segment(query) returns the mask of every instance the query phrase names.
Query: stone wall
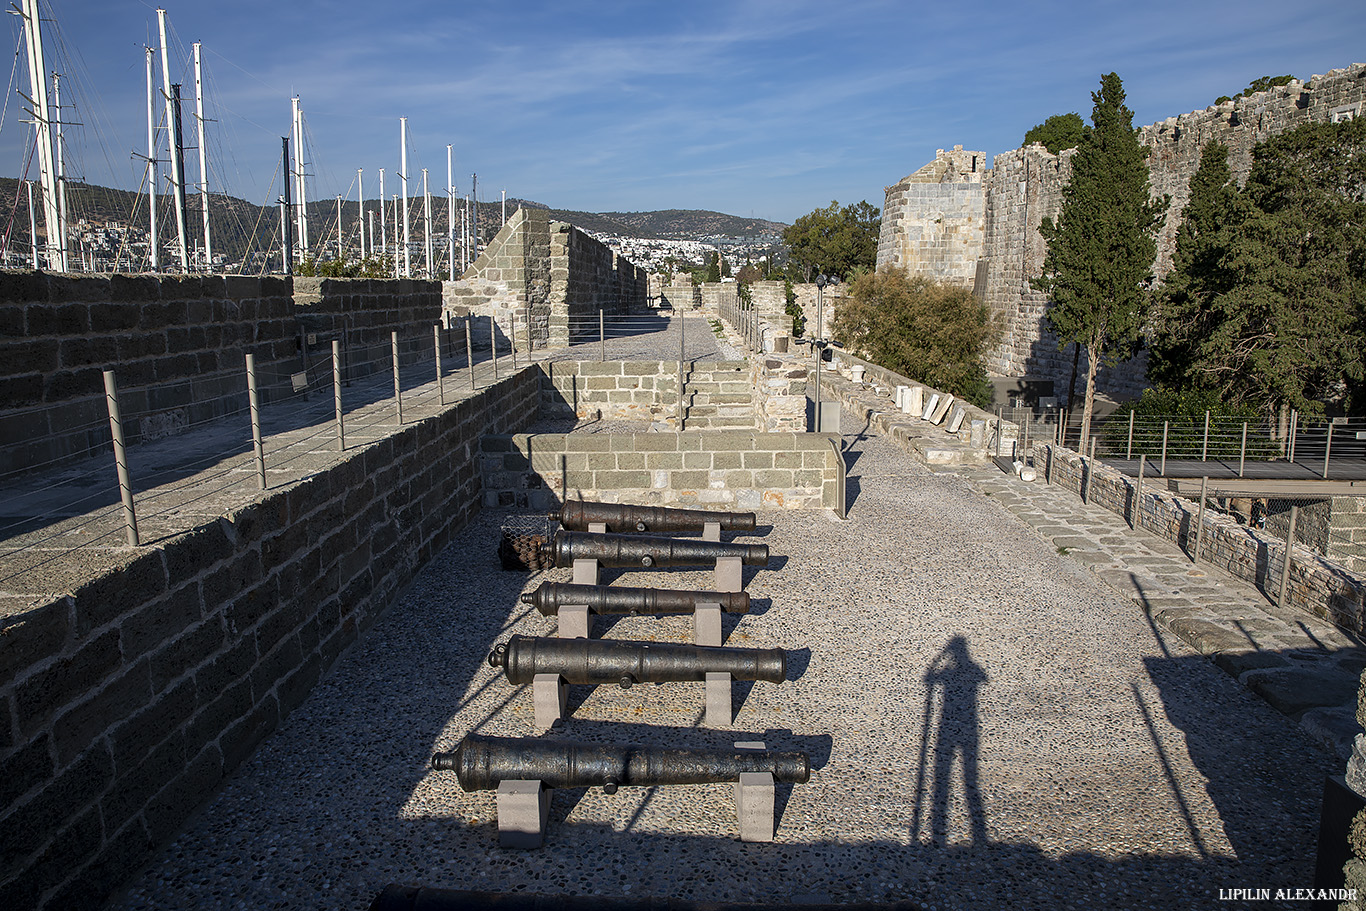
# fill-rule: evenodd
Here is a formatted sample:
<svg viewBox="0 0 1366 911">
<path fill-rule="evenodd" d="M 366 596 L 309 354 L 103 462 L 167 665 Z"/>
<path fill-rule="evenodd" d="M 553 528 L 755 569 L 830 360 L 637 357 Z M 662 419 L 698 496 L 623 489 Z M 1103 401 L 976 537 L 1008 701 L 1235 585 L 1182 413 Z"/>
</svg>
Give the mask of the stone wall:
<svg viewBox="0 0 1366 911">
<path fill-rule="evenodd" d="M 738 301 L 738 283 L 733 282 L 705 282 L 700 287 L 702 309 L 717 313 L 728 307 L 734 307 Z"/>
<path fill-rule="evenodd" d="M 546 345 L 550 336 L 551 262 L 550 223 L 547 210 L 521 207 L 512 215 L 457 282 L 443 282 L 442 293 L 448 324 L 454 324 L 474 315 L 493 316 L 500 333 L 500 343 L 514 331 L 521 342 L 530 326 L 533 344 Z"/>
<path fill-rule="evenodd" d="M 0 271 L 0 475 L 73 461 L 109 447 L 110 434 L 102 372 L 112 368 L 119 386 L 125 438 L 130 443 L 165 435 L 246 408 L 245 353 L 257 355 L 261 396 L 266 402 L 291 394 L 288 374 L 301 368 L 298 327 L 294 318 L 290 281 L 284 278 L 148 275 L 74 276 L 25 271 Z"/>
<path fill-rule="evenodd" d="M 1054 380 L 1060 399 L 1065 399 L 1075 347 L 1062 348 L 1042 326 L 1047 297 L 1031 288 L 1028 280 L 1040 274 L 1046 248 L 1037 226 L 1044 217 L 1056 217 L 1070 172 L 1071 151 L 1055 156 L 1038 144 L 997 155 L 979 187 L 983 195 L 981 255 L 972 278 L 976 289 L 1003 321 L 1003 339 L 988 357 L 988 371 L 999 376 L 1028 376 Z M 1154 195 L 1171 195 L 1169 214 L 1159 236 L 1156 276 L 1162 277 L 1169 267 L 1181 209 L 1188 198 L 1188 185 L 1205 144 L 1215 139 L 1230 147 L 1229 165 L 1237 181 L 1247 179 L 1254 145 L 1304 122 L 1323 122 L 1361 114 L 1366 98 L 1366 64 L 1356 65 L 1193 112 L 1140 128 L 1140 139 L 1149 149 L 1150 182 Z M 908 264 L 927 273 L 952 260 L 965 276 L 978 242 L 971 230 L 940 239 L 921 250 L 928 229 L 956 197 L 947 189 L 925 189 L 924 183 L 963 168 L 961 161 L 942 154 L 926 168 L 887 189 L 877 265 Z M 1099 390 L 1118 400 L 1136 397 L 1146 385 L 1146 358 L 1141 356 L 1100 371 Z M 963 213 L 976 186 L 964 185 L 958 211 Z"/>
<path fill-rule="evenodd" d="M 678 361 L 605 362 L 591 361 L 547 361 L 537 365 L 543 379 L 539 399 L 541 414 L 551 417 L 589 418 L 599 414 L 603 420 L 623 420 L 659 422 L 676 420 L 678 401 Z"/>
<path fill-rule="evenodd" d="M 750 286 L 751 303 L 754 310 L 759 314 L 777 318 L 783 317 L 786 312 L 787 301 L 785 282 L 778 280 L 754 281 Z"/>
<path fill-rule="evenodd" d="M 678 433 L 601 434 L 521 434 L 483 437 L 481 464 L 486 503 L 548 510 L 567 498 L 698 508 L 739 509 L 838 509 L 843 478 L 843 460 L 834 434 L 764 433 L 745 431 L 685 431 Z"/>
<path fill-rule="evenodd" d="M 751 382 L 757 391 L 755 405 L 757 426 L 768 432 L 805 432 L 808 426 L 806 393 L 810 371 L 808 367 L 810 361 L 794 357 L 770 355 L 751 359 Z"/>
<path fill-rule="evenodd" d="M 905 268 L 911 275 L 962 285 L 972 285 L 983 250 L 985 218 L 985 197 L 981 182 L 987 167 L 985 152 L 964 150 L 959 144 L 951 151 L 937 150 L 935 160 L 887 189 L 878 245 L 877 265 Z"/>
<path fill-rule="evenodd" d="M 340 341 L 344 374 L 348 380 L 392 369 L 392 331 L 399 331 L 401 359 L 425 359 L 433 356 L 433 326 L 444 324 L 442 282 L 411 279 L 394 280 L 294 278 L 294 311 L 310 368 L 330 375 L 331 341 Z M 464 353 L 464 325 L 457 322 L 455 336 L 446 335 L 444 341 Z"/>
<path fill-rule="evenodd" d="M 674 309 L 698 309 L 701 305 L 701 293 L 699 288 L 693 284 L 691 276 L 685 273 L 679 273 L 674 275 L 672 282 L 662 287 L 661 291 L 663 302 Z"/>
<path fill-rule="evenodd" d="M 98 908 L 112 889 L 175 833 L 199 804 L 303 699 L 327 669 L 479 508 L 478 440 L 517 429 L 534 417 L 539 373 L 528 368 L 429 418 L 408 424 L 380 441 L 356 448 L 344 462 L 263 494 L 258 501 L 197 529 L 131 552 L 125 565 L 46 604 L 5 621 L 0 633 L 0 906 L 8 908 Z"/>
<path fill-rule="evenodd" d="M 647 273 L 580 229 L 563 222 L 553 222 L 550 226 L 550 338 L 552 346 L 563 346 L 596 335 L 599 310 L 608 316 L 625 314 L 647 304 L 649 291 Z"/>
<path fill-rule="evenodd" d="M 1053 483 L 1080 495 L 1085 485 L 1087 502 L 1107 508 L 1153 533 L 1193 552 L 1198 507 L 1195 503 L 1146 483 L 1135 521 L 1134 497 L 1136 480 L 1068 449 L 1037 442 L 1033 446 L 1034 465 L 1042 470 L 1039 483 Z M 1287 594 L 1288 605 L 1358 633 L 1366 629 L 1366 579 L 1297 544 L 1294 551 Z M 1285 541 L 1264 530 L 1241 525 L 1229 515 L 1206 509 L 1201 540 L 1201 560 L 1260 587 L 1265 593 L 1277 593 L 1284 563 Z"/>
</svg>

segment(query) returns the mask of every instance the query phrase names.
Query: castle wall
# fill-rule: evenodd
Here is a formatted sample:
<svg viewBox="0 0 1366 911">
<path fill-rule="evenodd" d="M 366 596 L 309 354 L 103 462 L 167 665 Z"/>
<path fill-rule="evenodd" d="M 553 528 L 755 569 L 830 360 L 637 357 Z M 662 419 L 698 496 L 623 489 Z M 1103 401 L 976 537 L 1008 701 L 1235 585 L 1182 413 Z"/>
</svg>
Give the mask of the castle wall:
<svg viewBox="0 0 1366 911">
<path fill-rule="evenodd" d="M 961 174 L 963 154 L 958 147 L 887 190 L 877 266 L 896 265 L 943 280 L 958 280 L 969 273 L 965 265 L 976 256 L 974 286 L 1002 321 L 1003 335 L 987 361 L 988 372 L 1000 376 L 1028 376 L 1054 380 L 1060 397 L 1065 397 L 1073 362 L 1074 347 L 1061 348 L 1044 326 L 1047 296 L 1030 288 L 1029 281 L 1041 273 L 1046 246 L 1037 228 L 1044 217 L 1056 217 L 1070 173 L 1071 151 L 1054 156 L 1038 144 L 998 154 L 979 184 L 957 190 L 951 180 Z M 1159 235 L 1155 277 L 1163 277 L 1169 269 L 1181 211 L 1188 198 L 1188 187 L 1205 144 L 1216 139 L 1229 147 L 1229 165 L 1236 180 L 1245 182 L 1252 164 L 1252 149 L 1260 142 L 1306 122 L 1322 122 L 1362 115 L 1366 96 L 1366 63 L 1349 67 L 1141 127 L 1139 140 L 1151 150 L 1149 164 L 1152 193 L 1172 197 L 1168 215 Z M 1098 381 L 1100 391 L 1117 399 L 1135 398 L 1146 385 L 1146 357 L 1135 358 L 1101 370 Z M 981 194 L 981 246 L 970 229 L 941 237 L 929 229 L 949 211 L 946 204 L 962 197 L 961 213 L 975 205 L 972 194 Z"/>
</svg>

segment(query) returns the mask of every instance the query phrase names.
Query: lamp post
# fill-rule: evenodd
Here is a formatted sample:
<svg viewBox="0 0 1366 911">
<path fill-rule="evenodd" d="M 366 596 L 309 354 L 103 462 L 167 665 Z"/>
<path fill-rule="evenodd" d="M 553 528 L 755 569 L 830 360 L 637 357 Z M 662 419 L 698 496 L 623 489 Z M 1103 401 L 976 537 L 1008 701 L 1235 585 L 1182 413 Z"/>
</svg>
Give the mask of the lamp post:
<svg viewBox="0 0 1366 911">
<path fill-rule="evenodd" d="M 824 340 L 822 336 L 823 322 L 823 296 L 824 288 L 833 281 L 831 277 L 821 272 L 815 279 L 818 293 L 818 302 L 817 329 L 816 336 L 813 340 L 813 348 L 816 360 L 814 404 L 815 424 L 816 433 L 821 431 L 821 363 L 823 354 Z"/>
</svg>

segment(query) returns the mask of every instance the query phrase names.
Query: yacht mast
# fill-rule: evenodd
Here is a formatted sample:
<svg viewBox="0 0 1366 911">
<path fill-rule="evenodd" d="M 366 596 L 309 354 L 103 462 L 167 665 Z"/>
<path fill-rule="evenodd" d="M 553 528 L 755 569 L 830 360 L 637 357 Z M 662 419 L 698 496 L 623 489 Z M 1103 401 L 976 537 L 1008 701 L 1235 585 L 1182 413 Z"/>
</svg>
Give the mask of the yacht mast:
<svg viewBox="0 0 1366 911">
<path fill-rule="evenodd" d="M 201 42 L 196 42 L 192 44 L 193 52 L 196 104 L 197 132 L 199 152 L 201 204 L 202 208 L 205 272 L 213 272 L 210 226 L 209 196 L 205 133 L 204 100 L 202 83 Z"/>
<path fill-rule="evenodd" d="M 178 154 L 171 154 L 172 184 L 174 196 L 182 272 L 189 272 L 187 227 L 185 223 L 183 163 Z M 178 105 L 172 103 L 173 93 L 170 81 L 166 31 L 166 10 L 157 9 L 164 98 L 166 99 L 168 124 L 173 141 L 179 134 L 179 116 Z"/>
<path fill-rule="evenodd" d="M 36 128 L 45 227 L 47 234 L 47 268 L 57 271 L 61 269 L 59 229 L 60 224 L 54 176 L 53 146 L 46 83 L 38 0 L 22 0 L 21 15 L 23 19 L 32 95 L 30 102 Z"/>
<path fill-rule="evenodd" d="M 407 118 L 403 116 L 400 120 L 401 148 L 401 169 L 400 174 L 402 193 L 402 228 L 403 264 L 402 277 L 411 278 L 409 242 L 410 242 L 408 201 L 406 131 Z"/>
</svg>

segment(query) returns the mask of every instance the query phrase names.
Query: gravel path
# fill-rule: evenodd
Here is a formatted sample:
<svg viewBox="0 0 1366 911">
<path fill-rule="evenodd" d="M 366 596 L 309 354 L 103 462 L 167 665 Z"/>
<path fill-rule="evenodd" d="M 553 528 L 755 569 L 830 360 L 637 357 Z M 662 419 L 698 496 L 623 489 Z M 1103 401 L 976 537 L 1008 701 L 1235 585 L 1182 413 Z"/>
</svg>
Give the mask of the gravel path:
<svg viewBox="0 0 1366 911">
<path fill-rule="evenodd" d="M 498 849 L 493 794 L 461 792 L 452 774 L 428 771 L 431 751 L 451 749 L 466 732 L 533 734 L 530 687 L 512 687 L 483 661 L 490 647 L 512 633 L 549 634 L 555 623 L 516 601 L 545 578 L 568 581 L 569 569 L 528 576 L 498 571 L 493 549 L 508 512 L 485 510 L 323 682 L 111 907 L 362 909 L 388 881 L 447 887 L 765 901 L 914 899 L 928 908 L 1233 908 L 1219 889 L 1310 887 L 1322 777 L 1341 766 L 1296 726 L 1173 636 L 1152 626 L 1139 609 L 956 475 L 932 473 L 883 438 L 848 439 L 853 501 L 847 523 L 823 513 L 762 513 L 774 561 L 745 575 L 757 610 L 726 622 L 727 644 L 787 647 L 795 681 L 735 686 L 738 712 L 733 731 L 701 730 L 702 684 L 573 689 L 565 738 L 725 747 L 733 740 L 764 739 L 770 748 L 810 750 L 816 770 L 809 784 L 780 788 L 777 841 L 769 845 L 739 843 L 729 785 L 555 791 L 547 845 L 534 853 Z M 598 619 L 597 635 L 682 641 L 691 637 L 690 617 Z M 710 572 L 629 573 L 627 584 L 710 587 Z"/>
</svg>

